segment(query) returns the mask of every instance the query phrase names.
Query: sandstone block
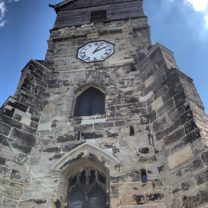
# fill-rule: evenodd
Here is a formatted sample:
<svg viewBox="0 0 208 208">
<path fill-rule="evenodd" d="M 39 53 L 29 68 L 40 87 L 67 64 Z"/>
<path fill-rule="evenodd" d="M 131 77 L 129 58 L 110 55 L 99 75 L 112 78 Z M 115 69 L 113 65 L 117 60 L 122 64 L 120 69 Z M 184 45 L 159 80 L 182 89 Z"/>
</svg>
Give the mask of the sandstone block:
<svg viewBox="0 0 208 208">
<path fill-rule="evenodd" d="M 187 145 L 187 146 L 173 154 L 169 156 L 168 157 L 168 164 L 171 170 L 172 169 L 173 169 L 179 166 L 184 163 L 184 162 L 192 159 L 193 157 L 193 155 L 192 150 L 190 145 Z"/>
<path fill-rule="evenodd" d="M 157 110 L 156 111 L 163 106 L 163 101 L 161 97 L 157 98 L 151 105 L 153 110 Z"/>
</svg>

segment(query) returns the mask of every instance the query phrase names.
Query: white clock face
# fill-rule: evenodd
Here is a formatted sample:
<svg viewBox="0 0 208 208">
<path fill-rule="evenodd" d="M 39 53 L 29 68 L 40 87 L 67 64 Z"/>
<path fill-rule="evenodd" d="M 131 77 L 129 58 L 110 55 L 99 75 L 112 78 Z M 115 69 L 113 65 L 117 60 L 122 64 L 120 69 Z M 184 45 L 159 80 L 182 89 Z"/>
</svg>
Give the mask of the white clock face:
<svg viewBox="0 0 208 208">
<path fill-rule="evenodd" d="M 94 42 L 91 42 L 85 45 L 78 50 L 78 58 L 88 63 L 93 62 L 103 61 L 114 53 L 114 46 L 113 44 L 106 41 L 98 41 Z"/>
</svg>

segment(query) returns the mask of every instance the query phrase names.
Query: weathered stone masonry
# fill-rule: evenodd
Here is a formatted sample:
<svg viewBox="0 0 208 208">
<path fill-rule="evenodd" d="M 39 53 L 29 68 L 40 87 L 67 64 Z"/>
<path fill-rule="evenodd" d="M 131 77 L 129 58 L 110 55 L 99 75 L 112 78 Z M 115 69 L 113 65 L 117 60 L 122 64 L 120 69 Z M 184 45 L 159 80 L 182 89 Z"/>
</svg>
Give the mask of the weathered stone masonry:
<svg viewBox="0 0 208 208">
<path fill-rule="evenodd" d="M 204 108 L 192 80 L 178 69 L 175 60 L 171 51 L 160 44 L 152 45 L 146 17 L 143 13 L 141 0 L 131 1 L 122 0 L 88 1 L 77 0 L 75 1 L 66 1 L 54 6 L 57 13 L 57 19 L 48 42 L 49 47 L 44 61 L 31 60 L 24 68 L 16 93 L 5 102 L 0 111 L 0 208 L 57 208 L 68 207 L 70 187 L 75 176 L 85 170 L 89 176 L 91 168 L 96 174 L 96 182 L 105 190 L 106 198 L 106 207 L 115 208 L 208 208 L 208 116 L 204 113 Z M 76 97 L 92 86 L 105 94 L 105 114 L 79 117 L 74 117 Z M 77 50 L 86 43 L 97 40 L 106 40 L 115 44 L 115 53 L 103 62 L 85 63 L 77 58 Z M 93 10 L 107 10 L 107 21 L 94 24 L 90 22 L 89 14 Z"/>
</svg>

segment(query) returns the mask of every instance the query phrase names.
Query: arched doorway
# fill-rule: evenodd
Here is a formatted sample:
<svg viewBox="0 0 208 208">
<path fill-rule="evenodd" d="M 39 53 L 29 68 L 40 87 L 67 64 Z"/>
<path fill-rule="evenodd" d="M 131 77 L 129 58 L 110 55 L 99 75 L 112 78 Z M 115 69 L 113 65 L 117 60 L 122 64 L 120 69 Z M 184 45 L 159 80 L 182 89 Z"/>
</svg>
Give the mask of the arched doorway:
<svg viewBox="0 0 208 208">
<path fill-rule="evenodd" d="M 76 174 L 70 177 L 69 181 L 68 196 L 68 207 L 66 208 L 107 208 L 107 193 L 106 195 L 107 187 L 107 179 L 105 175 L 99 171 L 93 168 L 87 167 Z"/>
</svg>

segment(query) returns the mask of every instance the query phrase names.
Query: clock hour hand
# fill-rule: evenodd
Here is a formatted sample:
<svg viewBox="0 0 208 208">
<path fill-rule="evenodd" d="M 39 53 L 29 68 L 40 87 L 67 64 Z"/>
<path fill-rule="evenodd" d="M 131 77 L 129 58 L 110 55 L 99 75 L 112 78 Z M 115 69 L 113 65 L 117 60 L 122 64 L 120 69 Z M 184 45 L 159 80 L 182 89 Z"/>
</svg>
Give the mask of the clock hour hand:
<svg viewBox="0 0 208 208">
<path fill-rule="evenodd" d="M 95 50 L 95 52 L 97 52 L 104 49 L 108 47 L 109 46 L 105 46 L 105 47 Z"/>
<path fill-rule="evenodd" d="M 102 43 L 94 50 L 93 54 L 107 47 L 108 46 L 105 46 L 101 48 L 100 47 L 104 44 Z"/>
</svg>

